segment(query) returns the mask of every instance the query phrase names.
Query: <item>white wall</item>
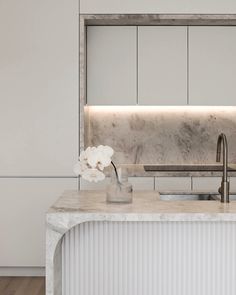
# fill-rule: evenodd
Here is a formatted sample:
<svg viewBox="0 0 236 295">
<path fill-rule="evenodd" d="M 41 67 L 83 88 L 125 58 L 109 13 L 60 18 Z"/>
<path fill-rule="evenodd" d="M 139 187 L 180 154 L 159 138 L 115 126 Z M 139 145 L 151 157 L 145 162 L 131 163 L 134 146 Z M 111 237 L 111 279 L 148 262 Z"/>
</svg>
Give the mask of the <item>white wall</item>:
<svg viewBox="0 0 236 295">
<path fill-rule="evenodd" d="M 212 14 L 223 13 L 227 13 L 231 14 L 236 12 L 236 1 L 234 0 L 172 0 L 98 0 L 80 0 L 80 12 L 83 13 L 207 13 Z"/>
</svg>

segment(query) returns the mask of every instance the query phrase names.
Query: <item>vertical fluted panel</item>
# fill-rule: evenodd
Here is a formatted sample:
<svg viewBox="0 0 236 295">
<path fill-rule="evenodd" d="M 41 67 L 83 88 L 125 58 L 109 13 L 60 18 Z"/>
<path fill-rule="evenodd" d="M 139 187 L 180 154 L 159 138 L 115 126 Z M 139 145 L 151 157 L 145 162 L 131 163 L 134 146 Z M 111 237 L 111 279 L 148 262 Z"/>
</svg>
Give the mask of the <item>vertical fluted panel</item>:
<svg viewBox="0 0 236 295">
<path fill-rule="evenodd" d="M 187 295 L 236 295 L 236 223 L 232 222 L 89 222 L 76 226 L 65 234 L 62 244 L 62 254 L 63 274 L 62 278 L 63 288 L 63 295 Z"/>
</svg>

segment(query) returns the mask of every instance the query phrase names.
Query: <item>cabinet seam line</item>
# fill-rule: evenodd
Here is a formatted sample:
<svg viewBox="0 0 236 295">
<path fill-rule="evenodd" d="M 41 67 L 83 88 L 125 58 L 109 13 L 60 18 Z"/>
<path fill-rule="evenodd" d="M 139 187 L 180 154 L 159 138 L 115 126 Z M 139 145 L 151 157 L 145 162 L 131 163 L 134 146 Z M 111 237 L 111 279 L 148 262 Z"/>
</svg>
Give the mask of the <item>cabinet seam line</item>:
<svg viewBox="0 0 236 295">
<path fill-rule="evenodd" d="M 139 28 L 140 27 L 136 26 L 136 103 L 138 106 L 139 102 L 138 95 L 139 97 L 138 88 L 138 71 L 139 67 L 138 62 L 138 38 Z"/>
<path fill-rule="evenodd" d="M 187 105 L 189 105 L 189 26 L 187 26 Z"/>
</svg>

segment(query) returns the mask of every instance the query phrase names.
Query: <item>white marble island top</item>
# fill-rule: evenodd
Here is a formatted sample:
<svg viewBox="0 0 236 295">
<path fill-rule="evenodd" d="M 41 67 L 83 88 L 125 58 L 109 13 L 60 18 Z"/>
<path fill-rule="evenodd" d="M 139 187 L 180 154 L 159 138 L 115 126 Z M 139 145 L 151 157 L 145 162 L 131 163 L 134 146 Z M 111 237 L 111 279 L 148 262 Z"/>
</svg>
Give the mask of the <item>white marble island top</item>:
<svg viewBox="0 0 236 295">
<path fill-rule="evenodd" d="M 63 232 L 69 229 L 72 225 L 87 221 L 236 221 L 236 201 L 232 201 L 228 204 L 224 204 L 219 201 L 212 200 L 208 201 L 164 201 L 160 200 L 158 192 L 148 191 L 134 192 L 133 197 L 133 203 L 129 204 L 106 203 L 106 192 L 98 191 L 66 191 L 49 210 L 47 216 L 48 225 L 56 226 L 58 231 Z"/>
</svg>

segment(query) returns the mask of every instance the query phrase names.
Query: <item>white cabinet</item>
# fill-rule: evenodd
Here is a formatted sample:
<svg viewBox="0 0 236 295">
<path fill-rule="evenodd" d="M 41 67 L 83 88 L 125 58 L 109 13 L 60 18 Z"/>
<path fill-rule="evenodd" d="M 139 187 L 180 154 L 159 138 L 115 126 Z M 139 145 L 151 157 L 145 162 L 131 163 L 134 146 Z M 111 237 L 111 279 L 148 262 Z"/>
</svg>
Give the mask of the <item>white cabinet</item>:
<svg viewBox="0 0 236 295">
<path fill-rule="evenodd" d="M 236 77 L 235 73 L 236 63 L 236 27 L 201 26 L 203 27 L 196 26 L 198 27 L 189 27 L 189 101 L 191 105 L 236 105 Z"/>
<path fill-rule="evenodd" d="M 134 192 L 135 191 L 152 190 L 154 190 L 154 177 L 129 177 L 129 182 L 132 184 Z"/>
<path fill-rule="evenodd" d="M 133 26 L 89 26 L 87 29 L 87 104 L 92 105 L 132 105 L 136 104 L 137 91 L 136 56 L 136 46 L 137 28 Z"/>
<path fill-rule="evenodd" d="M 218 192 L 218 190 L 221 185 L 221 177 L 193 177 L 192 180 L 193 186 L 193 190 L 195 191 L 212 192 Z"/>
<path fill-rule="evenodd" d="M 19 267 L 28 266 L 34 267 L 39 266 L 45 266 L 45 232 L 46 212 L 50 206 L 54 203 L 63 192 L 65 190 L 72 189 L 77 190 L 77 178 L 17 178 L 7 179 L 2 178 L 0 181 L 0 230 L 1 234 L 0 257 L 0 266 L 10 267 L 11 266 Z"/>
<path fill-rule="evenodd" d="M 187 105 L 187 27 L 183 26 L 140 26 L 138 29 L 138 103 L 142 105 Z"/>
<path fill-rule="evenodd" d="M 87 104 L 92 105 L 169 105 L 173 106 L 177 105 L 236 105 L 235 99 L 236 95 L 236 77 L 234 73 L 236 66 L 236 27 L 220 26 L 178 26 L 89 26 L 87 34 Z"/>
<path fill-rule="evenodd" d="M 88 182 L 90 181 L 84 180 L 81 176 L 80 178 L 80 190 L 99 190 L 103 191 L 106 190 L 107 185 L 110 183 L 110 179 L 111 178 L 107 177 L 102 181 L 96 182 L 98 183 L 92 182 Z"/>
<path fill-rule="evenodd" d="M 155 190 L 160 191 L 191 191 L 191 178 L 189 177 L 156 177 L 155 180 Z"/>
<path fill-rule="evenodd" d="M 29 176 L 38 175 L 48 175 L 52 176 L 61 175 L 74 175 L 71 168 L 77 157 L 78 141 L 78 30 L 78 0 L 73 0 L 68 2 L 55 0 L 49 1 L 44 0 L 39 2 L 22 0 L 22 2 L 16 1 L 1 1 L 0 16 L 1 21 L 0 32 L 1 39 L 0 60 L 0 143 L 0 175 L 8 176 L 17 175 L 25 175 Z"/>
<path fill-rule="evenodd" d="M 152 177 L 129 177 L 128 181 L 132 184 L 133 188 L 134 191 L 145 190 L 154 190 L 154 178 Z M 81 178 L 80 179 L 80 190 L 106 190 L 107 185 L 110 183 L 110 179 L 108 176 L 105 180 L 97 183 L 93 182 L 89 182 Z"/>
<path fill-rule="evenodd" d="M 236 177 L 230 177 L 230 192 L 236 193 Z"/>
<path fill-rule="evenodd" d="M 87 30 L 87 105 L 133 105 L 137 104 L 144 105 L 187 105 L 187 28 L 174 26 L 141 26 L 137 27 L 119 26 L 89 26 Z"/>
</svg>

